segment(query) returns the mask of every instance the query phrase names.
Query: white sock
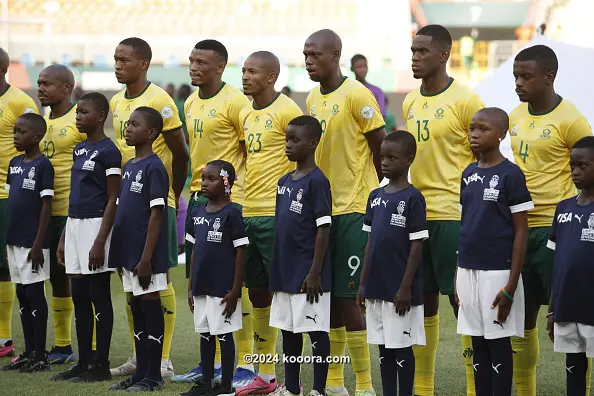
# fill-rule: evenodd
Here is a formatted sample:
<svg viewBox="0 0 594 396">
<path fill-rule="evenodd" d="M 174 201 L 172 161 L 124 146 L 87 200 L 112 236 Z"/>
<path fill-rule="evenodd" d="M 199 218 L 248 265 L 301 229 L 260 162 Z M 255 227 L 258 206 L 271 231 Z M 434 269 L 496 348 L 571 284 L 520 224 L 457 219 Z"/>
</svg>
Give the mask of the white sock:
<svg viewBox="0 0 594 396">
<path fill-rule="evenodd" d="M 3 338 L 1 339 L 0 340 L 0 345 L 4 346 L 7 342 L 11 340 L 12 339 Z"/>
<path fill-rule="evenodd" d="M 223 365 L 219 362 L 215 362 L 214 365 L 214 369 L 220 369 L 222 366 Z"/>
<path fill-rule="evenodd" d="M 266 382 L 273 382 L 276 378 L 276 376 L 271 374 L 259 374 L 260 378 L 261 378 Z"/>
<path fill-rule="evenodd" d="M 240 368 L 251 371 L 255 373 L 255 369 L 253 364 L 249 364 L 251 365 L 238 365 L 237 368 Z"/>
</svg>

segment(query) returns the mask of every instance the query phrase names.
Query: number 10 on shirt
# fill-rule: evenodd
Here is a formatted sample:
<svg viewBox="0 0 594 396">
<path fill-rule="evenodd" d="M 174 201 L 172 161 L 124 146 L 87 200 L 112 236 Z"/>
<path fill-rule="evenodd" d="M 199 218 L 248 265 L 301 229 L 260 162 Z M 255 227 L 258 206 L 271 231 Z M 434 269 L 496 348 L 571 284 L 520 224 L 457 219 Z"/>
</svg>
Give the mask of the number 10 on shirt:
<svg viewBox="0 0 594 396">
<path fill-rule="evenodd" d="M 417 120 L 417 141 L 419 142 L 424 141 L 428 141 L 430 136 L 430 132 L 428 126 L 429 120 Z"/>
</svg>

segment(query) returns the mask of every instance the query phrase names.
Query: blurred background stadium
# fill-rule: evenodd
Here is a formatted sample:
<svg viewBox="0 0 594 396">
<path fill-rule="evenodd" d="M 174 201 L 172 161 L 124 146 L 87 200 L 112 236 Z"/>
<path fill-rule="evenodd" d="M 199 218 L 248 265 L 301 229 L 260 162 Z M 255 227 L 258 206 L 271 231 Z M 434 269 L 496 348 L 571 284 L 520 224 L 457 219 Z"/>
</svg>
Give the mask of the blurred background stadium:
<svg viewBox="0 0 594 396">
<path fill-rule="evenodd" d="M 12 62 L 8 78 L 10 83 L 25 90 L 35 98 L 36 78 L 42 68 L 49 63 L 63 63 L 72 67 L 79 87 L 84 91 L 99 90 L 109 95 L 122 88 L 113 75 L 113 53 L 118 41 L 130 36 L 143 37 L 153 48 L 153 62 L 148 74 L 151 81 L 164 87 L 172 83 L 174 93 L 181 84 L 189 84 L 188 56 L 195 43 L 204 38 L 216 38 L 227 46 L 231 58 L 223 79 L 236 87 L 241 87 L 241 64 L 252 51 L 267 49 L 277 54 L 283 63 L 277 89 L 289 86 L 297 103 L 303 106 L 306 92 L 313 86 L 304 69 L 302 51 L 304 39 L 313 31 L 323 28 L 332 28 L 342 37 L 344 74 L 352 75 L 349 69 L 351 56 L 359 52 L 367 57 L 369 65 L 368 81 L 384 90 L 390 98 L 389 108 L 401 125 L 402 119 L 400 107 L 403 95 L 418 85 L 409 71 L 411 39 L 417 29 L 427 24 L 442 24 L 451 31 L 454 41 L 449 69 L 451 75 L 473 86 L 512 55 L 536 35 L 543 34 L 557 40 L 588 47 L 594 47 L 594 37 L 588 24 L 594 5 L 593 0 L 485 0 L 479 1 L 443 0 L 124 0 L 0 0 L 0 45 L 9 51 Z"/>
</svg>

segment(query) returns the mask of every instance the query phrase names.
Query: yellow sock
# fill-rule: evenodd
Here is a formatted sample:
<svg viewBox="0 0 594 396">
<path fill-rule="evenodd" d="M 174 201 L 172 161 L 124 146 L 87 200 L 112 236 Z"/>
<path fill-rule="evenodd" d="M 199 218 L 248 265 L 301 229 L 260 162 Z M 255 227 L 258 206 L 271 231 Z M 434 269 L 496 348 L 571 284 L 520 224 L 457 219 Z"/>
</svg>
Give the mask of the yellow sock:
<svg viewBox="0 0 594 396">
<path fill-rule="evenodd" d="M 96 351 L 96 323 L 97 322 L 93 321 L 93 327 L 92 344 L 92 350 L 95 351 Z M 95 309 L 93 305 L 93 316 L 95 316 Z"/>
<path fill-rule="evenodd" d="M 71 324 L 74 307 L 73 302 L 71 297 L 52 297 L 52 304 L 54 324 L 55 334 L 55 345 L 59 347 L 71 346 Z"/>
<path fill-rule="evenodd" d="M 131 293 L 126 293 L 126 311 L 129 328 L 130 335 L 132 342 L 133 350 L 133 354 L 136 355 L 136 351 L 134 333 L 134 328 L 133 317 L 131 309 L 129 302 L 131 297 Z"/>
<path fill-rule="evenodd" d="M 349 350 L 349 354 L 351 358 L 351 363 L 356 376 L 356 390 L 368 390 L 373 389 L 371 381 L 370 358 L 369 346 L 367 343 L 367 333 L 366 329 L 361 331 L 353 331 L 351 332 L 347 331 L 347 345 Z"/>
<path fill-rule="evenodd" d="M 11 340 L 11 329 L 12 309 L 15 297 L 15 284 L 10 281 L 2 281 L 0 284 L 0 339 Z"/>
<path fill-rule="evenodd" d="M 475 386 L 474 379 L 473 356 L 473 352 L 472 337 L 467 335 L 462 335 L 462 354 L 464 359 L 466 375 L 466 382 L 467 396 L 476 396 Z"/>
<path fill-rule="evenodd" d="M 276 352 L 276 341 L 278 333 L 278 329 L 269 326 L 270 318 L 270 307 L 264 308 L 257 308 L 253 307 L 253 322 L 254 336 L 257 353 L 267 355 L 274 355 Z M 260 363 L 258 373 L 270 376 L 275 376 L 275 363 Z"/>
<path fill-rule="evenodd" d="M 340 328 L 330 329 L 329 340 L 330 338 L 330 356 L 344 356 L 345 354 L 347 339 L 347 334 L 345 326 Z M 344 363 L 330 363 L 329 366 L 327 380 L 327 386 L 333 388 L 344 387 Z"/>
<path fill-rule="evenodd" d="M 167 284 L 168 289 L 160 292 L 161 303 L 164 314 L 164 324 L 165 322 L 164 331 L 162 355 L 162 360 L 170 360 L 170 353 L 174 331 L 176 315 L 176 303 L 175 292 L 171 282 Z"/>
<path fill-rule="evenodd" d="M 215 337 L 215 346 L 216 344 L 214 363 L 215 363 L 215 367 L 220 367 L 221 363 L 221 353 L 220 344 L 218 338 L 219 337 Z"/>
<path fill-rule="evenodd" d="M 253 307 L 249 297 L 247 288 L 243 287 L 241 300 L 242 308 L 242 329 L 234 333 L 235 342 L 238 356 L 238 362 L 237 366 L 254 371 L 253 364 L 251 362 L 246 362 L 245 356 L 253 353 L 254 346 L 253 323 L 252 325 L 253 311 Z"/>
<path fill-rule="evenodd" d="M 588 358 L 588 368 L 586 374 L 586 391 L 585 395 L 588 396 L 590 395 L 590 391 L 591 385 L 590 387 L 591 382 L 592 366 L 592 358 Z"/>
<path fill-rule="evenodd" d="M 426 338 L 426 345 L 413 347 L 415 358 L 415 374 L 414 385 L 415 395 L 424 396 L 434 396 L 434 385 L 435 363 L 436 354 L 439 341 L 439 315 L 424 318 L 424 323 Z"/>
<path fill-rule="evenodd" d="M 518 396 L 536 396 L 536 367 L 539 355 L 538 327 L 530 330 L 525 330 L 524 334 L 524 338 L 512 337 L 512 348 L 514 352 L 513 357 L 513 367 L 514 379 Z"/>
</svg>

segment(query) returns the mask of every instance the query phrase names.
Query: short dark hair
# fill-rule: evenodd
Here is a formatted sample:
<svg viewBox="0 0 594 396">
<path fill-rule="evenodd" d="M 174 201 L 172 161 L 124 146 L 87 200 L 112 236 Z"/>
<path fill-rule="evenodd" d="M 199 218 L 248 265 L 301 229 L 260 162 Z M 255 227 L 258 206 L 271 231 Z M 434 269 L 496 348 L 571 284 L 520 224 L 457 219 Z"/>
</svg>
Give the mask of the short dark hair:
<svg viewBox="0 0 594 396">
<path fill-rule="evenodd" d="M 593 153 L 594 155 L 594 136 L 585 136 L 577 141 L 573 146 L 572 149 L 587 149 Z"/>
<path fill-rule="evenodd" d="M 197 43 L 194 48 L 200 50 L 210 50 L 217 54 L 226 64 L 228 61 L 228 52 L 225 46 L 220 42 L 216 40 L 212 39 L 207 39 Z"/>
<path fill-rule="evenodd" d="M 353 67 L 355 62 L 360 60 L 364 60 L 367 61 L 367 59 L 364 55 L 360 54 L 355 54 L 351 59 L 351 67 Z"/>
<path fill-rule="evenodd" d="M 149 129 L 155 128 L 157 131 L 155 138 L 156 139 L 162 131 L 163 127 L 163 119 L 160 113 L 156 110 L 150 107 L 142 106 L 135 109 L 134 111 L 140 112 L 143 116 L 147 122 Z"/>
<path fill-rule="evenodd" d="M 407 131 L 403 130 L 399 130 L 387 135 L 384 141 L 397 143 L 401 145 L 405 151 L 407 155 L 414 157 L 416 156 L 416 150 L 417 146 L 416 141 L 412 134 Z"/>
<path fill-rule="evenodd" d="M 152 51 L 150 45 L 144 40 L 140 38 L 135 37 L 131 37 L 123 40 L 118 44 L 123 45 L 130 46 L 133 50 L 138 56 L 142 60 L 147 60 L 150 62 L 152 59 Z"/>
<path fill-rule="evenodd" d="M 109 102 L 106 97 L 102 94 L 98 92 L 90 92 L 85 94 L 81 97 L 79 101 L 89 101 L 98 112 L 105 111 L 106 119 L 110 109 Z"/>
<path fill-rule="evenodd" d="M 432 25 L 427 25 L 418 30 L 417 35 L 421 35 L 428 36 L 432 38 L 432 42 L 435 41 L 439 43 L 447 49 L 451 49 L 452 45 L 452 39 L 451 35 L 447 29 L 440 25 L 434 24 Z"/>
<path fill-rule="evenodd" d="M 536 45 L 531 47 L 525 48 L 518 53 L 515 58 L 515 61 L 535 61 L 542 72 L 553 72 L 556 76 L 558 69 L 558 60 L 554 50 L 545 45 Z"/>
<path fill-rule="evenodd" d="M 307 115 L 303 115 L 297 117 L 290 121 L 288 125 L 291 125 L 305 128 L 309 135 L 313 138 L 320 139 L 323 133 L 322 128 L 319 122 L 316 118 Z"/>
<path fill-rule="evenodd" d="M 25 113 L 18 118 L 22 119 L 28 122 L 31 127 L 32 131 L 36 134 L 45 134 L 47 128 L 47 124 L 43 116 L 35 113 Z"/>
<path fill-rule="evenodd" d="M 234 183 L 236 179 L 236 173 L 235 169 L 232 164 L 226 161 L 222 160 L 212 160 L 206 164 L 206 166 L 210 165 L 217 166 L 222 170 L 225 170 L 228 174 L 228 180 L 230 187 L 233 187 Z"/>
</svg>

